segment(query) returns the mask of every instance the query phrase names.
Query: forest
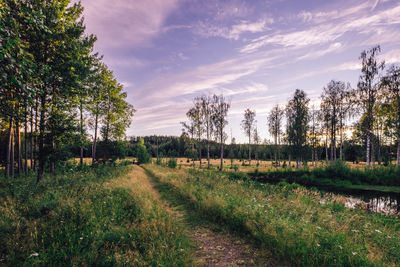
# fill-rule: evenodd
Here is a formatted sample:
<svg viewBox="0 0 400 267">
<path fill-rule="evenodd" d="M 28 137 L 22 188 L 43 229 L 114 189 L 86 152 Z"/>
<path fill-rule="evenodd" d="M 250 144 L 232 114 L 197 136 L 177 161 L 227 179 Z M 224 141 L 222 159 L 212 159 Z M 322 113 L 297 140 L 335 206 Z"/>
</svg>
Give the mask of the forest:
<svg viewBox="0 0 400 267">
<path fill-rule="evenodd" d="M 176 122 L 181 131 L 180 136 L 167 135 L 127 136 L 128 129 L 136 129 L 134 114 L 138 112 L 131 103 L 128 92 L 95 48 L 97 37 L 86 30 L 83 4 L 67 0 L 0 0 L 0 266 L 400 266 L 400 65 L 385 63 L 380 44 L 361 51 L 358 58 L 360 65 L 358 82 L 354 89 L 347 81 L 331 80 L 322 88 L 316 106 L 303 89 L 295 89 L 285 105 L 274 105 L 266 114 L 257 117 L 257 109 L 246 108 L 241 116 L 241 129 L 247 141 L 239 143 L 233 134 L 228 119 L 233 102 L 224 94 L 200 94 L 193 99 L 186 113 L 186 121 Z M 259 125 L 267 126 L 268 132 L 259 131 Z"/>
</svg>

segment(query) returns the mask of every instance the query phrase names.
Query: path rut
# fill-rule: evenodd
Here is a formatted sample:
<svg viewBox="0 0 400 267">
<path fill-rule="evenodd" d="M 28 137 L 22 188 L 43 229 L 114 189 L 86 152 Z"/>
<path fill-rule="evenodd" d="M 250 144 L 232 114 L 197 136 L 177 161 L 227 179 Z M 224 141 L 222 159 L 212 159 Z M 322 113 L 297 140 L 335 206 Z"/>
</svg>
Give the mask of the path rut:
<svg viewBox="0 0 400 267">
<path fill-rule="evenodd" d="M 238 236 L 214 230 L 210 227 L 206 227 L 202 225 L 194 225 L 187 221 L 188 213 L 182 206 L 174 205 L 167 201 L 157 189 L 158 183 L 147 174 L 143 168 L 136 167 L 134 171 L 138 171 L 147 176 L 152 187 L 151 188 L 153 194 L 164 206 L 166 211 L 182 225 L 185 230 L 185 234 L 193 240 L 197 247 L 195 255 L 196 257 L 195 264 L 199 266 L 276 266 L 273 261 L 263 258 L 259 249 L 255 247 L 246 240 Z"/>
</svg>

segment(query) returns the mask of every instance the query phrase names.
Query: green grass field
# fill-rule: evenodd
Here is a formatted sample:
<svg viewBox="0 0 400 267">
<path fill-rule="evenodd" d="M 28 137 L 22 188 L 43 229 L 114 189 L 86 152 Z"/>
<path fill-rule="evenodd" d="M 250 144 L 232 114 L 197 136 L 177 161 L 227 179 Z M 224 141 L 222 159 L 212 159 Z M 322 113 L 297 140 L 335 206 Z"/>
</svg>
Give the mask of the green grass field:
<svg viewBox="0 0 400 267">
<path fill-rule="evenodd" d="M 100 166 L 96 168 L 86 168 L 80 171 L 61 174 L 56 176 L 48 176 L 40 183 L 36 185 L 34 176 L 30 176 L 7 180 L 0 178 L 0 266 L 181 266 L 191 264 L 192 245 L 175 221 L 164 211 L 150 191 L 150 186 L 147 177 L 132 174 L 137 166 L 122 166 Z"/>
<path fill-rule="evenodd" d="M 313 266 L 398 266 L 400 262 L 400 219 L 396 216 L 388 216 L 371 213 L 361 209 L 347 209 L 337 196 L 329 194 L 323 197 L 316 191 L 310 191 L 297 185 L 282 184 L 278 185 L 261 184 L 257 182 L 242 180 L 238 174 L 234 176 L 228 173 L 219 173 L 215 171 L 181 170 L 176 170 L 154 165 L 146 165 L 147 171 L 162 183 L 170 188 L 170 193 L 178 195 L 193 209 L 204 218 L 229 227 L 233 230 L 245 233 L 259 241 L 261 246 L 272 251 L 276 258 L 283 262 L 288 261 L 292 265 Z"/>
</svg>

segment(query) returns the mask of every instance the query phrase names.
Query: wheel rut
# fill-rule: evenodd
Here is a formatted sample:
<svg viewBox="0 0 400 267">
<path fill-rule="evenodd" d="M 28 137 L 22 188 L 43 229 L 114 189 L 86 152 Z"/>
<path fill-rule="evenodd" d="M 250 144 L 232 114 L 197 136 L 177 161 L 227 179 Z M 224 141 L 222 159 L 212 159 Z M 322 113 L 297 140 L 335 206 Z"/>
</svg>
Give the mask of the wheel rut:
<svg viewBox="0 0 400 267">
<path fill-rule="evenodd" d="M 208 227 L 208 225 L 192 223 L 194 217 L 189 221 L 189 213 L 184 206 L 171 201 L 162 193 L 158 189 L 160 185 L 153 177 L 149 176 L 146 171 L 142 168 L 137 167 L 136 171 L 143 172 L 148 178 L 151 185 L 152 192 L 161 202 L 164 206 L 165 210 L 180 224 L 184 227 L 186 235 L 193 240 L 196 246 L 195 259 L 195 265 L 200 266 L 277 266 L 270 260 L 264 258 L 260 250 L 241 237 L 228 233 L 222 232 L 215 229 L 218 227 Z"/>
</svg>

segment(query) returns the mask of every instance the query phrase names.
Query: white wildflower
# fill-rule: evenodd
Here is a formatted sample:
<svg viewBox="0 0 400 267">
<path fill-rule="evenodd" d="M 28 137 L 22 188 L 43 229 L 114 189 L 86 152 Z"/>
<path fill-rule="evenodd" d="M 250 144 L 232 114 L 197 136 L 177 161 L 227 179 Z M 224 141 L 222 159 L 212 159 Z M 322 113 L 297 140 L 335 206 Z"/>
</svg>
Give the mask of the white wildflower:
<svg viewBox="0 0 400 267">
<path fill-rule="evenodd" d="M 36 252 L 34 252 L 27 258 L 36 257 L 40 255 Z"/>
<path fill-rule="evenodd" d="M 318 246 L 316 247 L 320 247 L 320 244 L 319 243 L 315 244 Z"/>
<path fill-rule="evenodd" d="M 376 229 L 375 232 L 380 233 L 382 233 L 380 230 Z"/>
<path fill-rule="evenodd" d="M 83 240 L 83 237 L 78 238 L 81 240 Z"/>
<path fill-rule="evenodd" d="M 357 255 L 357 252 L 352 252 L 352 255 Z"/>
</svg>

